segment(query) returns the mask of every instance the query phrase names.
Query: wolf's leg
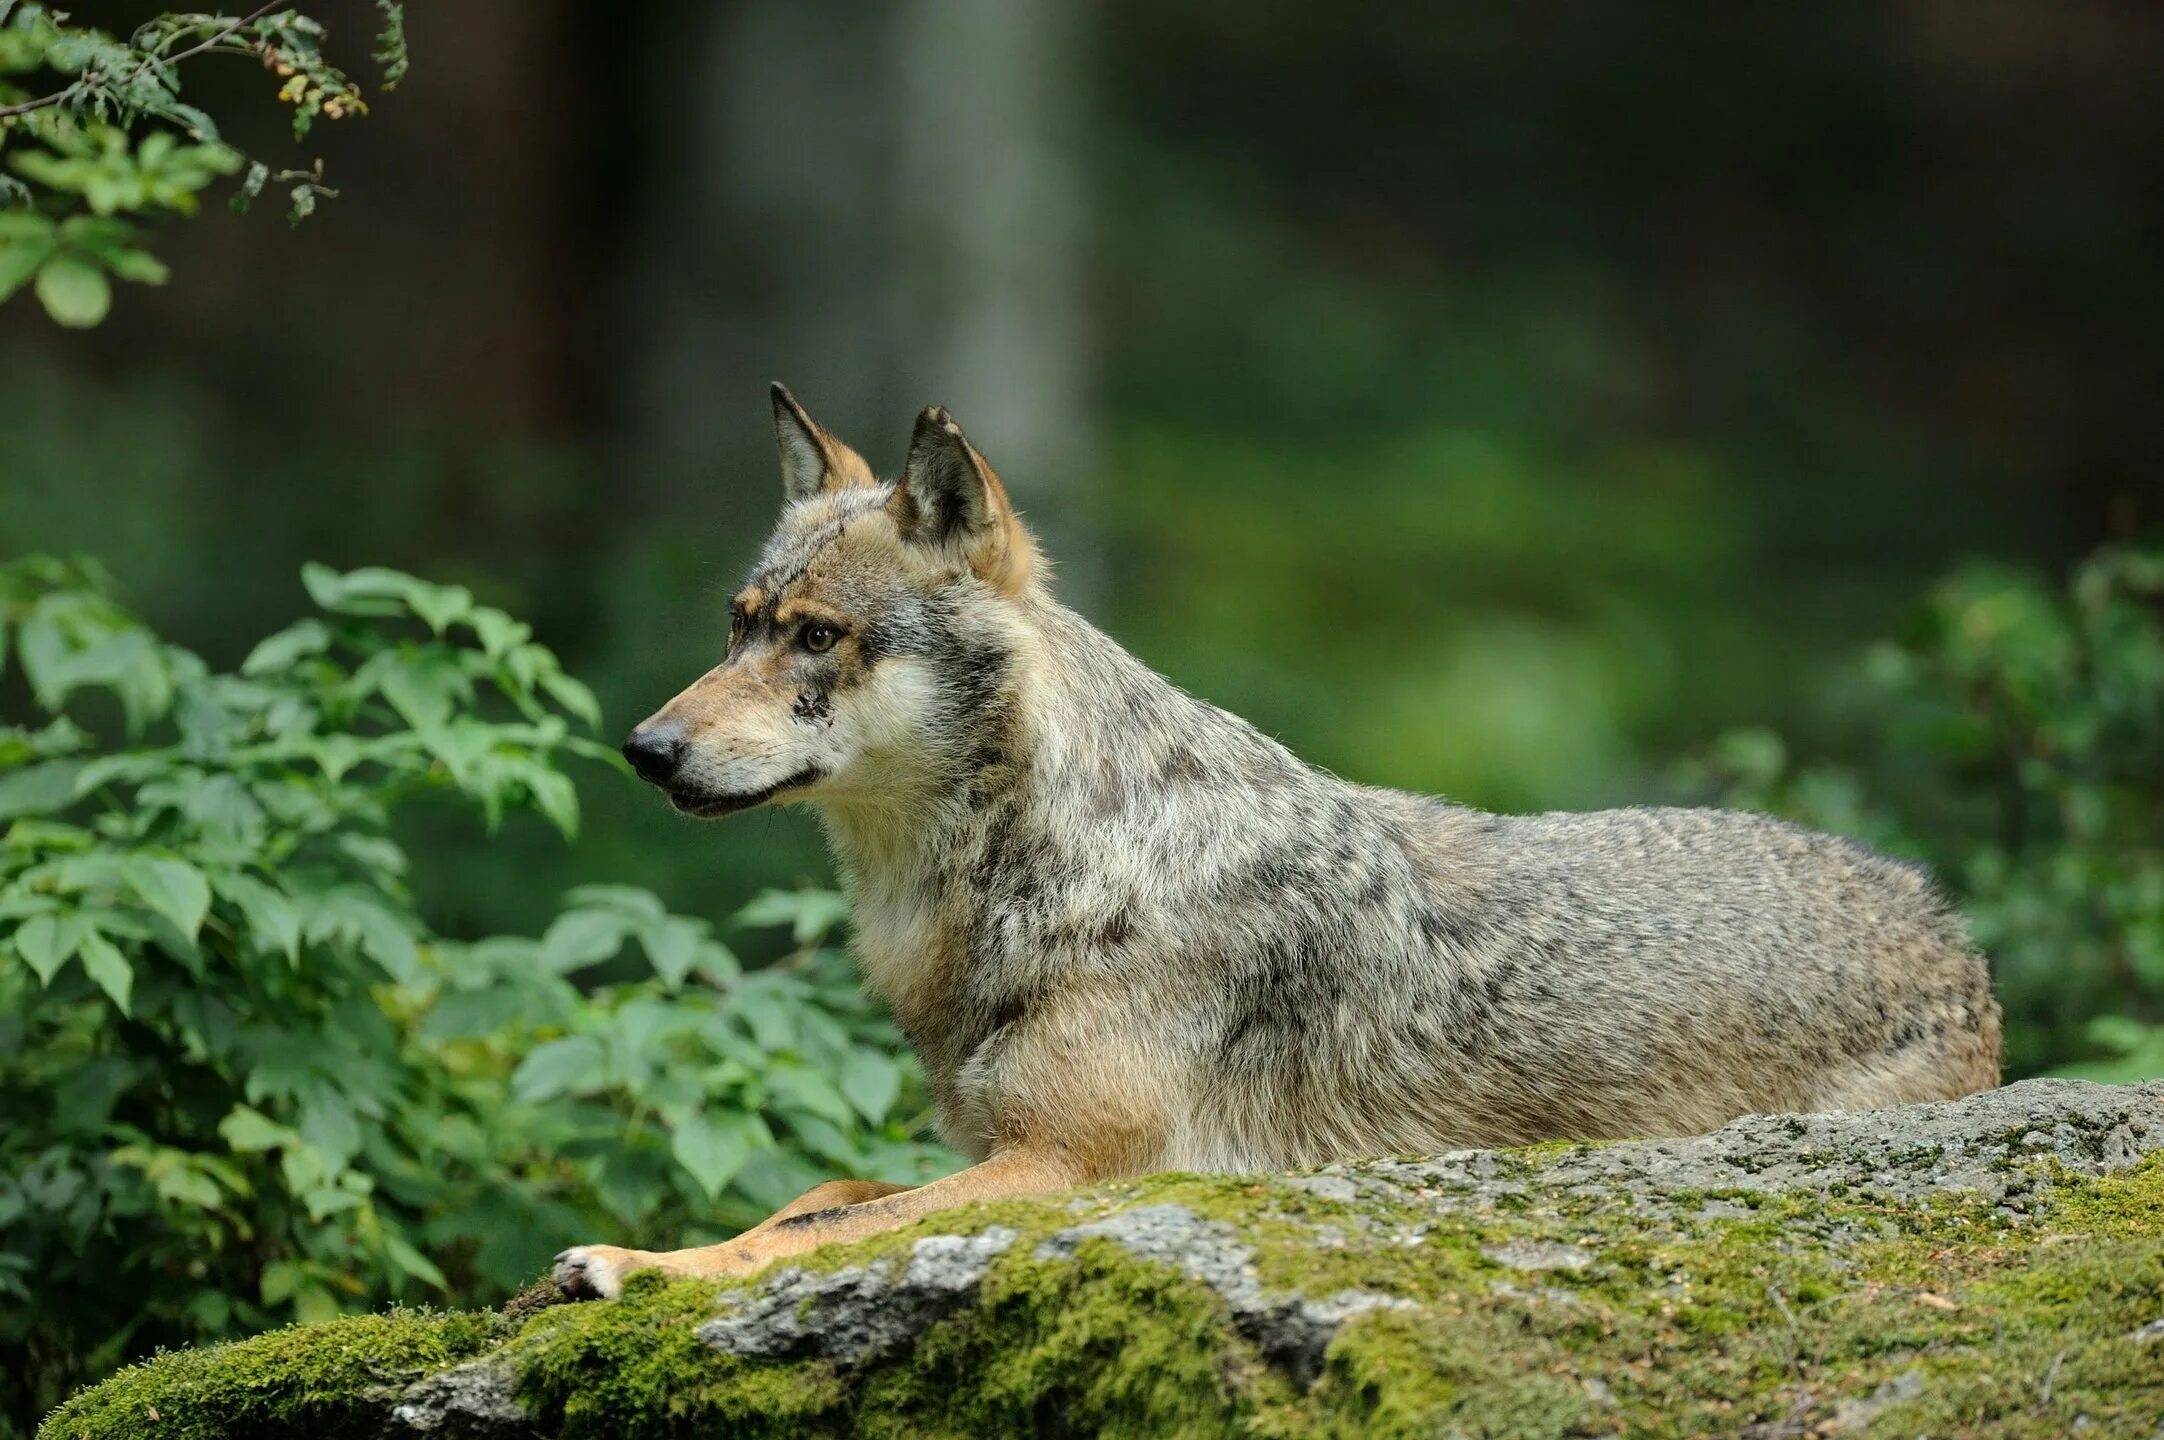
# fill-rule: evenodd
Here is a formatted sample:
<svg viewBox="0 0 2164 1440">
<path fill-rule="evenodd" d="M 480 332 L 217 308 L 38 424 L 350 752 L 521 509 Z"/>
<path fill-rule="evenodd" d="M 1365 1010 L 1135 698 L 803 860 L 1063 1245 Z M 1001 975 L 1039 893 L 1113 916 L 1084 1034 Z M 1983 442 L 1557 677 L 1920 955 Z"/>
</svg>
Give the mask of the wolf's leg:
<svg viewBox="0 0 2164 1440">
<path fill-rule="evenodd" d="M 916 1187 L 886 1182 L 862 1180 L 833 1180 L 815 1186 L 737 1238 L 742 1240 L 770 1229 L 778 1223 L 801 1214 L 849 1206 L 901 1193 Z"/>
<path fill-rule="evenodd" d="M 567 1250 L 558 1256 L 553 1271 L 560 1286 L 576 1297 L 597 1293 L 613 1298 L 623 1274 L 635 1269 L 671 1268 L 670 1261 L 680 1255 L 697 1255 L 701 1251 L 653 1252 L 607 1245 L 589 1245 Z M 781 1222 L 803 1214 L 844 1207 L 904 1192 L 914 1187 L 877 1181 L 837 1180 L 820 1183 L 728 1243 L 739 1244 L 764 1233 Z"/>
<path fill-rule="evenodd" d="M 722 1244 L 669 1252 L 647 1252 L 600 1245 L 576 1247 L 557 1256 L 553 1274 L 558 1285 L 575 1298 L 616 1297 L 626 1273 L 651 1268 L 673 1275 L 723 1277 L 751 1274 L 774 1259 L 800 1253 L 830 1242 L 851 1240 L 903 1225 L 930 1213 L 982 1200 L 1050 1192 L 1089 1178 L 1079 1165 L 1054 1154 L 1015 1150 L 997 1154 L 978 1165 L 926 1185 L 853 1202 L 812 1209 L 811 1202 L 833 1187 L 822 1185 L 753 1230 Z M 833 1182 L 834 1187 L 860 1186 L 877 1182 Z"/>
</svg>

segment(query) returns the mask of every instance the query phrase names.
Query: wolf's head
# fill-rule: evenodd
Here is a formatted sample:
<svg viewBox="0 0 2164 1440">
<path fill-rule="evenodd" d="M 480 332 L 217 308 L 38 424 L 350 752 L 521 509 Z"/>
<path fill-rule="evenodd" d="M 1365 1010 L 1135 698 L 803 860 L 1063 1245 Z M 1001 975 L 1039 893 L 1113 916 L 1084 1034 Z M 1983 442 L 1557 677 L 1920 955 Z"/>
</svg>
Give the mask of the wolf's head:
<svg viewBox="0 0 2164 1440">
<path fill-rule="evenodd" d="M 881 482 L 859 455 L 815 422 L 778 383 L 772 401 L 786 503 L 776 529 L 730 607 L 727 652 L 719 663 L 632 731 L 623 749 L 633 767 L 684 812 L 708 819 L 772 801 L 811 799 L 877 804 L 941 782 L 969 764 L 972 744 L 981 748 L 1017 629 L 1015 608 L 1035 586 L 1039 559 L 997 476 L 943 408 L 931 407 L 918 416 L 901 479 Z"/>
</svg>

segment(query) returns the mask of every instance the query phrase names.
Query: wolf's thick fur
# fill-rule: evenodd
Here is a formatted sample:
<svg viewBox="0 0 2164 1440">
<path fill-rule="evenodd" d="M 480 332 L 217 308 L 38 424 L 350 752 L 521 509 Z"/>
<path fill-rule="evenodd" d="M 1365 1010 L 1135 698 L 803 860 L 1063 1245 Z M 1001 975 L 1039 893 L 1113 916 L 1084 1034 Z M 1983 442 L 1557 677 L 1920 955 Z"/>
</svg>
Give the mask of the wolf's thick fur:
<svg viewBox="0 0 2164 1440">
<path fill-rule="evenodd" d="M 1034 547 L 989 468 L 942 411 L 921 416 L 904 478 L 884 483 L 777 388 L 776 410 L 789 506 L 737 603 L 728 658 L 636 731 L 627 754 L 685 810 L 708 815 L 771 800 L 811 800 L 854 887 L 856 944 L 870 985 L 886 998 L 927 1068 L 943 1138 L 980 1165 L 914 1192 L 850 1182 L 821 1189 L 735 1243 L 665 1255 L 586 1246 L 558 1264 L 569 1289 L 611 1293 L 626 1267 L 725 1273 L 964 1200 L 1156 1169 L 1276 1169 L 1357 1156 L 1536 1141 L 1699 1132 L 1749 1112 L 1861 1108 L 1960 1095 L 1998 1082 L 1999 1018 L 1984 963 L 1922 873 L 1847 841 L 1753 814 L 1664 808 L 1506 818 L 1315 771 L 1244 721 L 1179 691 L 1047 593 Z"/>
</svg>

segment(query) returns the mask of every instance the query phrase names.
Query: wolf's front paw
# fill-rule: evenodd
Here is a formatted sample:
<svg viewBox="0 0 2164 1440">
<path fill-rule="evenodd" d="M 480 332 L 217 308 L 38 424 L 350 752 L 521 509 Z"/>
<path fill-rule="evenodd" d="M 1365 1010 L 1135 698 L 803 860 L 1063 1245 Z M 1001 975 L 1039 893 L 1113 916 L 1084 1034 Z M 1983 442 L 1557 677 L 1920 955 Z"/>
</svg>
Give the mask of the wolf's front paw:
<svg viewBox="0 0 2164 1440">
<path fill-rule="evenodd" d="M 555 1283 L 570 1299 L 615 1299 L 620 1293 L 624 1276 L 632 1270 L 649 1267 L 654 1259 L 649 1253 L 604 1245 L 571 1247 L 555 1257 L 552 1274 Z"/>
</svg>

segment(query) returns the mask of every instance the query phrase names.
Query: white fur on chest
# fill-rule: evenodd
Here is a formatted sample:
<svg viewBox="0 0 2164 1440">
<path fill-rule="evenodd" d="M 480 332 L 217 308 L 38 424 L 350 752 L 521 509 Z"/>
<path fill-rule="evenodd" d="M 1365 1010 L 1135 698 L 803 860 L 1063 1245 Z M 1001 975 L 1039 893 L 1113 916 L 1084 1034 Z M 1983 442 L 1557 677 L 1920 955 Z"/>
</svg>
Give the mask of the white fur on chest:
<svg viewBox="0 0 2164 1440">
<path fill-rule="evenodd" d="M 932 971 L 940 937 L 933 909 L 922 893 L 869 883 L 859 888 L 853 908 L 854 946 L 867 984 L 900 1014 L 914 1011 L 922 1002 L 922 990 Z"/>
</svg>

